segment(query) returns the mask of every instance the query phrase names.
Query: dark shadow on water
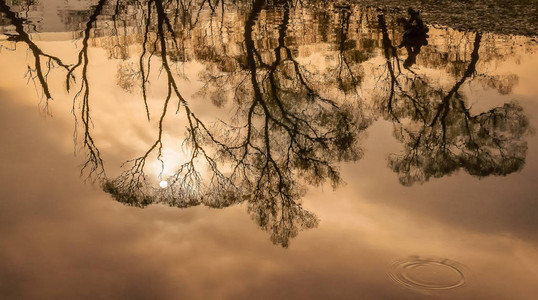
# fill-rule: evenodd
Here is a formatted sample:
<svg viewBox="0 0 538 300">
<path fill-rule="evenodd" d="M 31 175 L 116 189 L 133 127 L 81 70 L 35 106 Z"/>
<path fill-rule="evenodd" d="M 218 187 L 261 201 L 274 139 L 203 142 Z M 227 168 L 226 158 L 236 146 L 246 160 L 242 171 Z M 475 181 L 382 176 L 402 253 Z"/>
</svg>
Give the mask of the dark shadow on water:
<svg viewBox="0 0 538 300">
<path fill-rule="evenodd" d="M 402 18 L 398 18 L 398 23 L 403 26 L 404 31 L 402 41 L 398 47 L 399 48 L 405 47 L 407 53 L 407 57 L 403 63 L 404 68 L 408 69 L 414 64 L 416 63 L 416 58 L 420 51 L 422 46 L 426 46 L 428 43 L 427 38 L 429 37 L 427 34 L 429 30 L 425 25 L 419 15 L 420 12 L 413 9 L 409 7 L 408 12 L 410 16 L 409 20 Z"/>
</svg>

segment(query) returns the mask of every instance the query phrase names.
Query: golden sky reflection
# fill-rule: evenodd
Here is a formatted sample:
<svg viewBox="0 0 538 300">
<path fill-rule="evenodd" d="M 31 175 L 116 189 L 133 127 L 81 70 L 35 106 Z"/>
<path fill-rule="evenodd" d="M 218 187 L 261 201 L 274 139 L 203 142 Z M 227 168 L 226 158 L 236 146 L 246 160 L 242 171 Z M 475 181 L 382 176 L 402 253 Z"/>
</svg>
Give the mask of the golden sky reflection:
<svg viewBox="0 0 538 300">
<path fill-rule="evenodd" d="M 86 183 L 78 176 L 83 157 L 73 157 L 71 97 L 64 94 L 61 80 L 52 80 L 57 96 L 51 105 L 53 117 L 47 117 L 39 112 L 34 90 L 22 76 L 26 65 L 26 52 L 2 52 L 0 63 L 3 67 L 0 94 L 3 104 L 0 114 L 2 200 L 0 206 L 0 291 L 6 299 L 212 299 L 230 298 L 251 299 L 298 298 L 321 299 L 494 299 L 533 299 L 538 292 L 535 282 L 538 275 L 538 226 L 535 182 L 538 176 L 537 136 L 529 137 L 527 161 L 523 171 L 504 177 L 475 178 L 463 172 L 411 187 L 400 186 L 396 175 L 387 166 L 386 155 L 401 148 L 392 135 L 392 123 L 379 120 L 368 129 L 368 138 L 364 141 L 365 157 L 357 163 L 342 165 L 343 177 L 347 184 L 333 192 L 328 184 L 322 188 L 311 188 L 303 200 L 304 206 L 318 215 L 321 221 L 318 228 L 302 232 L 287 250 L 274 246 L 250 218 L 243 204 L 219 210 L 201 206 L 185 209 L 155 205 L 142 209 L 124 206 L 93 185 Z M 105 72 L 101 70 L 114 67 L 101 49 L 92 48 L 91 78 L 94 85 L 95 136 L 100 142 L 108 165 L 118 167 L 124 160 L 144 150 L 154 137 L 144 120 L 145 116 L 139 102 L 124 106 L 134 97 L 115 87 L 115 71 Z M 396 260 L 414 255 L 424 257 L 442 257 L 462 263 L 466 281 L 464 286 L 454 290 L 430 294 L 420 293 L 395 285 L 389 278 L 391 264 Z M 512 94 L 487 100 L 499 104 L 517 98 L 534 125 L 538 111 L 538 92 L 534 72 L 538 67 L 537 54 L 525 54 L 521 64 L 506 63 L 498 67 L 499 74 L 504 69 L 519 75 L 519 83 Z M 69 55 L 71 42 L 45 42 L 42 47 L 50 47 L 55 53 Z M 157 93 L 150 103 L 158 105 L 162 88 L 157 82 L 152 88 Z M 185 94 L 192 94 L 199 86 L 194 82 L 185 85 Z M 193 101 L 198 109 L 210 115 L 211 108 Z M 167 124 L 173 129 L 181 126 L 182 120 L 174 120 Z M 191 76 L 195 76 L 198 70 L 193 66 Z"/>
<path fill-rule="evenodd" d="M 71 128 L 39 117 L 31 108 L 8 102 L 9 114 L 3 113 L 2 120 L 17 125 L 8 133 L 2 131 L 3 139 L 18 148 L 3 149 L 3 154 L 13 158 L 2 167 L 2 182 L 11 182 L 2 202 L 2 258 L 2 291 L 14 298 L 79 298 L 92 297 L 166 298 L 249 297 L 272 298 L 276 292 L 283 297 L 347 297 L 416 299 L 430 297 L 412 293 L 389 282 L 386 272 L 393 259 L 410 255 L 449 257 L 464 264 L 468 281 L 465 287 L 451 292 L 460 299 L 501 299 L 517 295 L 520 300 L 533 294 L 536 256 L 536 241 L 490 232 L 476 231 L 443 219 L 425 217 L 415 210 L 381 202 L 392 197 L 375 195 L 361 190 L 362 186 L 376 184 L 368 178 L 393 177 L 389 172 L 377 175 L 362 163 L 358 165 L 367 176 L 348 181 L 348 187 L 322 194 L 312 192 L 305 200 L 306 205 L 317 212 L 322 219 L 321 227 L 303 233 L 293 241 L 292 247 L 285 249 L 273 246 L 249 219 L 242 206 L 218 210 L 200 207 L 182 210 L 160 206 L 153 206 L 143 210 L 123 206 L 113 201 L 105 194 L 80 181 L 75 175 L 78 166 L 69 149 L 58 147 L 59 136 L 50 136 L 51 127 L 62 133 L 70 132 Z M 400 192 L 396 187 L 390 187 L 399 202 L 431 201 Z M 448 209 L 447 205 L 440 204 L 439 210 Z M 507 282 L 506 277 L 519 279 Z"/>
</svg>

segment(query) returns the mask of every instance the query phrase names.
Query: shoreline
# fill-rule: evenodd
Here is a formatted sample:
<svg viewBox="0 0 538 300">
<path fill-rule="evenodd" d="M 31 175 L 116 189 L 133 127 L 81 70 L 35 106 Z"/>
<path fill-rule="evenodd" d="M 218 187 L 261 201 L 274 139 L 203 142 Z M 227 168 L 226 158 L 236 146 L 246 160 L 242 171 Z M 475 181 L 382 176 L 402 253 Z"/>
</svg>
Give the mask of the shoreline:
<svg viewBox="0 0 538 300">
<path fill-rule="evenodd" d="M 449 27 L 458 30 L 488 32 L 507 35 L 521 35 L 533 38 L 538 38 L 538 1 L 534 0 L 510 0 L 501 2 L 492 0 L 474 1 L 463 1 L 455 0 L 449 1 L 419 0 L 409 0 L 404 2 L 396 0 L 382 0 L 378 1 L 366 0 L 357 0 L 350 3 L 379 9 L 385 12 L 405 15 L 408 7 L 420 10 L 422 18 L 427 25 Z"/>
</svg>

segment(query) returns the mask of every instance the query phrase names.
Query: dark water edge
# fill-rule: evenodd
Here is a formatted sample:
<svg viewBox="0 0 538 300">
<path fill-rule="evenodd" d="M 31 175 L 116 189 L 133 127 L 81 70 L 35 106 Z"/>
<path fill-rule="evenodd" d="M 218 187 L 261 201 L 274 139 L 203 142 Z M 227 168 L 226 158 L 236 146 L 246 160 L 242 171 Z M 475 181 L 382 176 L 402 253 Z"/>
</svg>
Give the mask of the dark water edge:
<svg viewBox="0 0 538 300">
<path fill-rule="evenodd" d="M 443 0 L 439 1 L 433 0 L 409 0 L 405 1 L 399 0 L 332 0 L 328 1 L 302 0 L 296 2 L 306 6 L 313 5 L 319 7 L 321 2 L 323 7 L 341 7 L 356 5 L 377 9 L 381 12 L 385 12 L 393 15 L 406 16 L 409 6 L 419 10 L 426 24 L 433 26 L 441 26 L 463 31 L 472 31 L 487 32 L 504 35 L 520 35 L 530 37 L 536 42 L 538 35 L 538 0 L 509 0 L 505 1 L 493 0 Z M 90 13 L 89 8 L 97 4 L 96 0 L 89 1 L 71 2 L 67 11 L 73 12 L 67 16 L 72 22 Z M 30 28 L 38 31 L 44 24 L 34 19 L 37 15 L 30 14 L 27 18 L 34 28 Z M 13 6 L 14 11 L 23 12 L 23 8 L 18 1 L 7 1 L 8 5 Z M 69 30 L 81 30 L 74 24 L 70 24 Z M 247 4 L 251 1 L 232 1 L 229 3 L 240 3 Z M 39 6 L 39 2 L 30 2 L 30 6 Z M 0 16 L 0 28 L 6 22 Z M 50 0 L 51 8 L 55 2 Z M 273 5 L 280 1 L 272 1 Z"/>
<path fill-rule="evenodd" d="M 410 0 L 406 1 L 394 0 L 382 0 L 378 1 L 370 0 L 360 0 L 352 2 L 362 5 L 374 7 L 393 13 L 404 14 L 409 6 L 420 10 L 425 22 L 431 25 L 439 25 L 461 30 L 468 30 L 510 35 L 522 35 L 536 38 L 538 35 L 538 1 L 534 0 L 509 0 L 505 1 L 491 0 L 444 0 L 440 1 L 432 0 Z"/>
</svg>

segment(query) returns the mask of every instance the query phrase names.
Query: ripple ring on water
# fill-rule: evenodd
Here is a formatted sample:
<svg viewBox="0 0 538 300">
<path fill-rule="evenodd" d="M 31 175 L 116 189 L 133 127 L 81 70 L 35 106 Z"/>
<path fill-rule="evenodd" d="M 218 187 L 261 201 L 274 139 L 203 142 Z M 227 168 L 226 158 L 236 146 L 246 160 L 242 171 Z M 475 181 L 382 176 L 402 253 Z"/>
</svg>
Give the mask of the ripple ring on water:
<svg viewBox="0 0 538 300">
<path fill-rule="evenodd" d="M 428 258 L 412 257 L 404 260 L 398 261 L 393 265 L 393 269 L 390 276 L 396 283 L 412 289 L 425 290 L 446 290 L 456 288 L 462 286 L 465 282 L 465 276 L 458 266 L 459 264 L 450 260 L 441 258 Z M 419 269 L 427 269 L 429 274 L 438 275 L 431 278 L 425 277 L 418 272 Z M 439 277 L 440 273 L 444 276 Z"/>
</svg>

